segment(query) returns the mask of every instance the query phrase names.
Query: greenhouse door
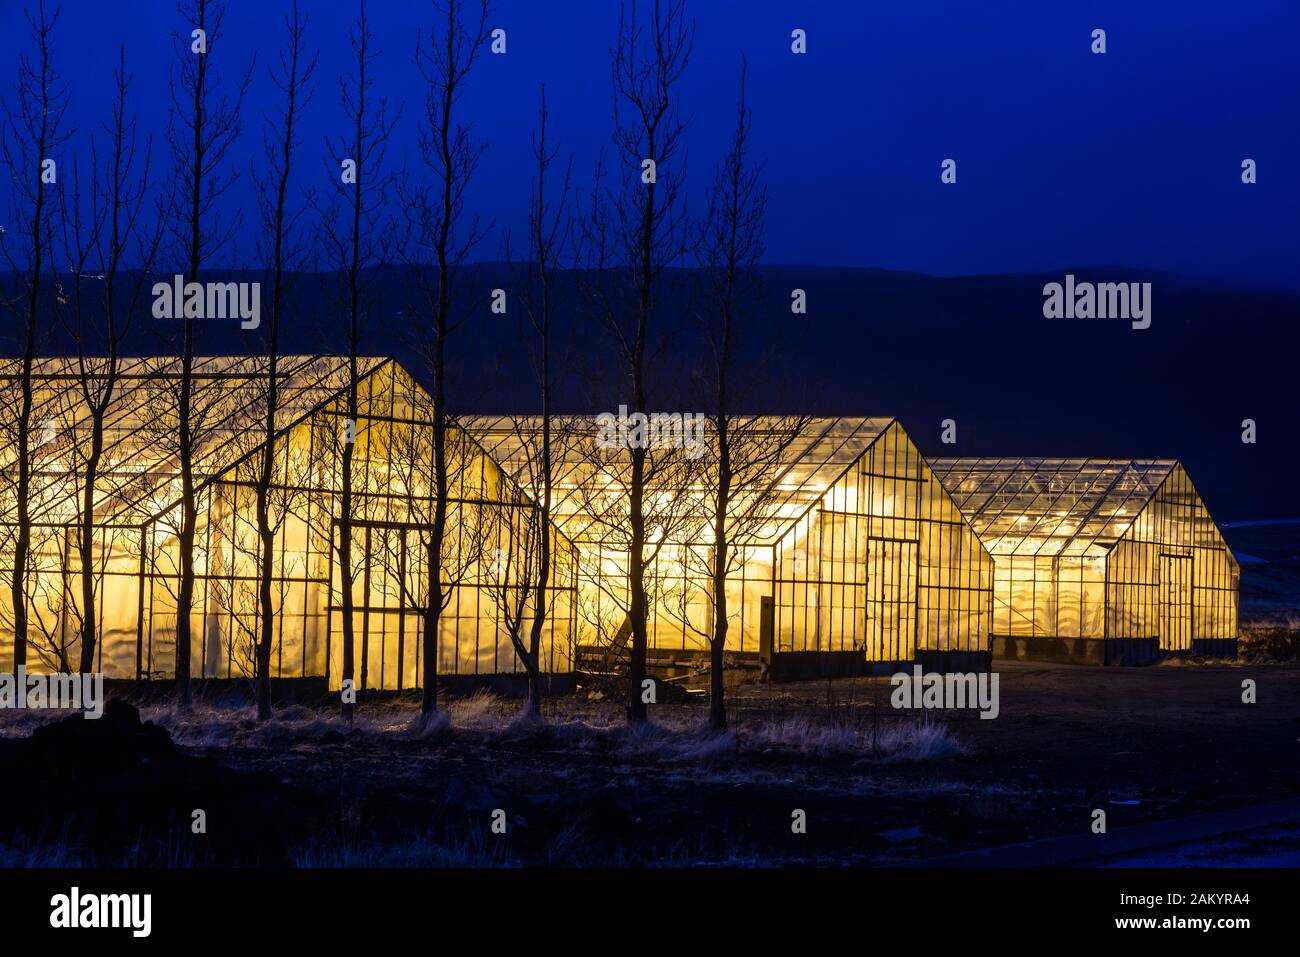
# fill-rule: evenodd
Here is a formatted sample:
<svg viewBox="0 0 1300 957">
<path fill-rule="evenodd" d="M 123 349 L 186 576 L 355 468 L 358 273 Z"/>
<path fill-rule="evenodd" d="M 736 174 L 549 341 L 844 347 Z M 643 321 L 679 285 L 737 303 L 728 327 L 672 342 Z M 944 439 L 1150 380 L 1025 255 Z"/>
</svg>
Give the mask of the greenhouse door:
<svg viewBox="0 0 1300 957">
<path fill-rule="evenodd" d="M 868 661 L 911 661 L 915 654 L 915 637 L 917 598 L 917 543 L 912 541 L 869 538 L 868 542 L 865 614 L 865 648 Z"/>
<path fill-rule="evenodd" d="M 422 592 L 424 554 L 417 529 L 392 525 L 355 523 L 353 529 L 353 551 L 356 574 L 353 591 L 354 676 L 358 690 L 380 689 L 397 690 L 419 687 L 419 655 L 423 621 L 417 598 Z M 342 671 L 343 651 L 342 607 L 333 604 L 330 619 L 330 669 L 334 685 Z M 335 549 L 332 595 L 340 595 L 341 574 Z"/>
<path fill-rule="evenodd" d="M 1192 648 L 1193 580 L 1193 559 L 1189 556 L 1161 554 L 1159 558 L 1159 575 L 1160 649 L 1164 651 L 1186 651 Z"/>
</svg>

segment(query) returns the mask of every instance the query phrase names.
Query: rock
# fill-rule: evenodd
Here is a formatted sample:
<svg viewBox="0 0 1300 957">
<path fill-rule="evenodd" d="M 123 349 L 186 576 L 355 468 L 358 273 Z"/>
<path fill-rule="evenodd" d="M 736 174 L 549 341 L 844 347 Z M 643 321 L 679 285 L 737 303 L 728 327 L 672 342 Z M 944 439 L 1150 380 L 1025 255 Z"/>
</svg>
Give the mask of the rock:
<svg viewBox="0 0 1300 957">
<path fill-rule="evenodd" d="M 74 715 L 36 729 L 31 738 L 35 759 L 41 763 L 62 763 L 77 767 L 124 770 L 140 766 L 151 761 L 165 762 L 177 758 L 178 752 L 167 731 L 151 722 L 141 722 L 138 709 L 121 699 L 110 699 L 105 705 L 102 717 L 95 719 Z"/>
<path fill-rule="evenodd" d="M 137 709 L 121 700 L 109 699 L 101 719 L 87 719 L 79 714 L 38 728 L 29 738 L 0 740 L 0 781 L 34 781 L 31 787 L 0 788 L 0 845 L 48 841 L 51 835 L 65 835 L 69 857 L 86 864 L 152 866 L 258 865 L 289 866 L 294 850 L 319 829 L 308 812 L 313 795 L 294 788 L 286 788 L 266 773 L 247 774 L 220 767 L 211 756 L 195 756 L 174 744 L 166 730 L 141 718 Z M 191 820 L 194 809 L 204 809 L 210 829 L 201 842 L 192 840 Z"/>
</svg>

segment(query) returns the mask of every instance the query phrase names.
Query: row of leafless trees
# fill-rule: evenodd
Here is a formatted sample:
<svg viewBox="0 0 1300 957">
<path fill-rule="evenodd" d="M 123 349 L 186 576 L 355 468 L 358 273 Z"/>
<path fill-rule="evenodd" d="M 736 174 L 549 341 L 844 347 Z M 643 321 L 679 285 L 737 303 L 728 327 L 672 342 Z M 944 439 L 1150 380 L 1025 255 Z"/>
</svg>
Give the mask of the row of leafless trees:
<svg viewBox="0 0 1300 957">
<path fill-rule="evenodd" d="M 604 542 L 629 556 L 616 630 L 628 641 L 628 720 L 645 721 L 649 613 L 668 596 L 652 571 L 673 543 L 708 541 L 677 558 L 707 587 L 713 724 L 724 727 L 723 657 L 730 620 L 726 583 L 770 516 L 765 489 L 803 423 L 742 417 L 757 378 L 742 349 L 754 301 L 766 195 L 751 147 L 751 118 L 742 63 L 734 130 L 700 218 L 690 218 L 683 188 L 685 119 L 678 94 L 695 38 L 684 0 L 644 0 L 624 6 L 612 50 L 613 158 L 597 162 L 589 192 L 574 189 L 572 163 L 551 136 L 545 89 L 540 90 L 526 244 L 515 277 L 523 313 L 518 340 L 534 359 L 538 418 L 517 421 L 521 457 L 514 475 L 532 494 L 507 510 L 508 522 L 476 540 L 494 543 L 492 592 L 529 682 L 528 714 L 541 714 L 540 645 L 553 604 L 556 489 L 577 445 L 620 478 L 617 496 L 596 487 L 576 492 Z M 468 311 L 462 277 L 486 230 L 464 202 L 484 147 L 463 115 L 462 94 L 489 39 L 489 0 L 431 0 L 432 16 L 414 54 L 425 87 L 417 110 L 420 174 L 396 181 L 385 154 L 401 111 L 376 94 L 372 73 L 378 50 L 363 0 L 350 27 L 351 67 L 336 83 L 346 132 L 328 143 L 329 190 L 305 190 L 299 130 L 314 89 L 313 29 L 297 0 L 285 0 L 283 40 L 269 72 L 277 96 L 261 120 L 265 160 L 255 168 L 259 245 L 269 303 L 263 327 L 259 447 L 240 473 L 255 501 L 258 621 L 251 638 L 259 717 L 269 717 L 277 535 L 292 507 L 277 440 L 283 427 L 281 329 L 292 304 L 291 276 L 306 267 L 321 268 L 332 305 L 331 338 L 348 344 L 342 422 L 329 435 L 340 464 L 338 507 L 328 533 L 338 561 L 344 687 L 357 685 L 354 585 L 365 570 L 356 547 L 358 447 L 370 430 L 360 357 L 374 309 L 376 269 L 386 265 L 403 278 L 431 393 L 426 439 L 388 450 L 394 467 L 433 491 L 426 513 L 409 515 L 423 572 L 409 602 L 422 610 L 423 714 L 437 711 L 439 626 L 471 564 L 451 526 L 470 519 L 453 494 L 470 454 L 447 384 Z M 79 555 L 80 669 L 91 668 L 96 650 L 96 510 L 105 421 L 117 395 L 122 344 L 151 275 L 177 273 L 192 282 L 233 246 L 240 215 L 221 201 L 237 177 L 231 151 L 242 135 L 244 99 L 255 72 L 224 38 L 222 0 L 181 0 L 174 46 L 166 173 L 158 174 L 152 143 L 140 137 L 129 102 L 133 80 L 121 51 L 103 136 L 89 138 L 90 186 L 82 191 L 77 159 L 49 178 L 43 161 L 65 154 L 67 91 L 54 69 L 58 15 L 45 0 L 31 0 L 32 51 L 22 59 L 4 133 L 4 155 L 16 188 L 3 250 L 20 284 L 4 302 L 18 321 L 18 354 L 2 411 L 12 451 L 3 470 L 5 500 L 16 504 L 6 554 L 16 665 L 30 645 L 32 469 L 40 454 L 33 390 L 44 316 L 54 317 L 76 345 L 76 378 L 91 434 L 77 463 L 81 498 L 71 545 Z M 698 397 L 711 422 L 708 452 L 697 462 L 678 449 L 598 449 L 576 420 L 555 417 L 555 384 L 565 365 L 556 320 L 562 309 L 584 314 L 606 333 L 612 378 L 601 385 L 611 404 L 642 415 Z M 182 314 L 174 345 L 177 365 L 166 381 L 169 427 L 158 435 L 176 461 L 176 691 L 182 704 L 190 704 L 201 459 L 214 424 L 212 408 L 197 398 L 195 318 Z M 672 374 L 660 348 L 664 286 L 678 264 L 695 265 L 706 281 L 696 302 L 705 348 L 689 384 Z M 560 303 L 560 273 L 579 277 L 577 301 Z"/>
</svg>

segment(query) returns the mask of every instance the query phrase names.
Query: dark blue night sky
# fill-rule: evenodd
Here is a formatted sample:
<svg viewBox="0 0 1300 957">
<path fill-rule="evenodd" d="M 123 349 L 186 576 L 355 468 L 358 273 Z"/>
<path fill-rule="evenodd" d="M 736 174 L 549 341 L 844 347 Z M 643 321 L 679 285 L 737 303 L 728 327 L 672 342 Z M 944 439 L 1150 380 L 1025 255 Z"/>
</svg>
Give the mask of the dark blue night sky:
<svg viewBox="0 0 1300 957">
<path fill-rule="evenodd" d="M 690 194 L 698 198 L 726 140 L 741 53 L 749 58 L 757 146 L 766 159 L 771 198 L 766 260 L 773 263 L 876 266 L 944 275 L 1057 269 L 1083 263 L 1167 270 L 1251 287 L 1298 288 L 1300 185 L 1293 165 L 1300 153 L 1300 5 L 1290 0 L 1230 3 L 1034 2 L 892 4 L 774 0 L 697 0 L 690 6 L 698 26 L 695 53 L 684 85 Z M 608 51 L 617 23 L 617 3 L 499 1 L 493 23 L 508 31 L 508 54 L 483 59 L 465 96 L 466 114 L 488 146 L 468 205 L 496 224 L 477 255 L 499 259 L 505 233 L 522 227 L 530 168 L 527 158 L 539 84 L 549 85 L 555 130 L 584 178 L 609 135 Z M 126 42 L 142 124 L 160 134 L 166 125 L 170 32 L 185 30 L 172 0 L 64 0 L 57 55 L 70 89 L 77 146 L 102 121 L 118 42 Z M 242 140 L 230 159 L 243 176 L 229 199 L 251 210 L 250 165 L 261 160 L 260 113 L 274 95 L 266 70 L 281 39 L 282 2 L 231 0 L 216 57 L 227 85 L 257 56 Z M 371 0 L 372 23 L 383 51 L 379 91 L 407 107 L 389 157 L 414 169 L 415 116 L 421 94 L 411 52 L 432 8 L 419 0 Z M 354 4 L 306 0 L 321 61 L 302 143 L 321 160 L 303 164 L 300 186 L 327 173 L 324 137 L 338 119 L 335 78 L 347 65 L 346 29 Z M 0 18 L 0 63 L 12 70 L 26 35 L 20 0 L 4 0 Z M 959 162 L 956 187 L 940 185 L 939 163 L 950 156 Z M 1259 184 L 1242 186 L 1239 166 L 1245 157 L 1259 162 Z M 797 26 L 808 32 L 808 55 L 791 54 L 789 32 Z M 230 258 L 252 256 L 251 215 Z M 1090 32 L 1107 30 L 1108 53 L 1090 53 Z"/>
<path fill-rule="evenodd" d="M 824 414 L 898 414 L 926 454 L 1166 456 L 1184 460 L 1221 520 L 1300 516 L 1295 483 L 1272 479 L 1300 472 L 1300 425 L 1293 416 L 1300 220 L 1300 2 L 943 2 L 894 4 L 800 0 L 689 0 L 697 28 L 694 53 L 680 90 L 689 125 L 683 159 L 660 165 L 659 177 L 684 175 L 694 214 L 729 140 L 742 55 L 748 59 L 755 151 L 766 162 L 768 298 L 754 340 L 763 347 L 780 337 L 782 387 L 769 390 L 786 406 Z M 507 30 L 507 54 L 482 56 L 470 79 L 460 113 L 486 148 L 466 199 L 466 211 L 491 226 L 471 257 L 487 264 L 519 251 L 527 216 L 539 87 L 548 86 L 553 138 L 573 155 L 575 188 L 586 194 L 598 153 L 611 138 L 610 50 L 618 25 L 618 2 L 499 0 L 490 25 Z M 164 170 L 174 34 L 190 34 L 173 0 L 64 0 L 56 41 L 77 134 L 67 148 L 82 151 L 107 114 L 118 43 L 126 45 L 140 123 L 155 134 L 155 160 Z M 282 43 L 288 0 L 227 0 L 227 16 L 210 61 L 228 91 L 257 57 L 240 137 L 224 168 L 240 177 L 223 198 L 221 216 L 244 215 L 236 240 L 205 266 L 259 268 L 253 184 L 263 161 L 262 116 L 279 102 L 268 73 Z M 303 0 L 319 59 L 297 162 L 297 189 L 332 186 L 340 161 L 324 144 L 343 133 L 336 78 L 351 67 L 348 37 L 356 0 Z M 415 144 L 424 86 L 412 59 L 417 36 L 434 22 L 429 0 L 369 0 L 372 27 L 381 50 L 375 91 L 405 110 L 387 151 L 390 169 L 426 178 Z M 455 345 L 462 407 L 482 412 L 529 408 L 531 377 L 516 350 L 500 348 L 519 329 L 489 313 L 485 277 L 468 301 L 472 330 Z M 1101 279 L 1156 280 L 1156 320 L 1149 331 L 1133 333 L 1126 323 L 1046 322 L 1039 290 L 1069 270 Z M 608 363 L 573 356 L 560 384 L 567 408 L 616 408 L 618 389 L 591 385 L 589 372 Z M 367 330 L 363 348 L 403 360 L 408 322 L 394 296 Z M 21 0 L 0 0 L 0 64 L 13 72 L 28 41 Z M 289 312 L 295 349 L 337 351 L 308 296 Z M 233 329 L 208 351 L 243 352 L 258 343 Z M 939 423 L 951 415 L 962 423 L 958 449 L 939 445 Z M 807 288 L 811 310 L 792 324 L 788 289 Z M 1258 445 L 1240 441 L 1246 417 L 1259 421 Z M 791 30 L 807 31 L 808 54 L 791 53 Z M 940 183 L 941 162 L 957 160 L 957 184 Z M 1258 183 L 1242 184 L 1244 159 L 1257 161 Z M 574 341 L 599 343 L 576 315 Z M 1107 31 L 1106 54 L 1090 52 L 1096 28 Z M 157 266 L 166 274 L 178 260 L 171 250 Z"/>
</svg>

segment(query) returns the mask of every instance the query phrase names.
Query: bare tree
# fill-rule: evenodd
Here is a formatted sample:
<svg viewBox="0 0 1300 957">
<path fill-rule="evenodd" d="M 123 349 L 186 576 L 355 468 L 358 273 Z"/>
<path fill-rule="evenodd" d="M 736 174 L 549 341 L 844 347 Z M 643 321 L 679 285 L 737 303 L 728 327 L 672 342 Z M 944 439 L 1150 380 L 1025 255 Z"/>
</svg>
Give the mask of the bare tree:
<svg viewBox="0 0 1300 957">
<path fill-rule="evenodd" d="M 430 492 L 437 485 L 432 427 L 437 412 L 429 396 L 413 385 L 413 394 L 401 396 L 398 401 L 411 407 L 415 424 L 402 424 L 388 432 L 381 449 L 384 456 L 383 519 L 368 529 L 368 567 L 382 570 L 402 608 L 420 608 L 422 620 L 427 623 L 429 580 L 436 568 L 443 584 L 439 613 L 447 609 L 460 588 L 492 589 L 491 563 L 501 561 L 499 506 L 484 493 L 482 481 L 482 449 L 457 423 L 449 426 L 445 435 L 444 479 L 447 494 L 436 499 Z M 430 531 L 440 505 L 445 509 L 445 534 L 440 540 L 435 563 L 430 560 Z M 421 660 L 422 675 L 437 674 L 437 663 L 429 664 L 428 655 L 438 653 L 438 644 L 425 632 L 422 637 Z M 368 642 L 362 645 L 361 689 L 369 687 Z M 380 500 L 373 483 L 364 489 L 366 499 Z M 480 595 L 485 604 L 493 595 L 489 590 Z"/>
<path fill-rule="evenodd" d="M 677 87 L 689 61 L 694 39 L 694 24 L 686 18 L 684 0 L 652 0 L 644 18 L 635 2 L 623 7 L 612 57 L 614 141 L 623 174 L 620 184 L 602 191 L 600 171 L 584 240 L 588 291 L 595 309 L 615 342 L 630 397 L 630 416 L 648 417 L 650 396 L 649 365 L 652 326 L 665 266 L 681 257 L 686 247 L 684 197 L 679 156 L 685 123 L 680 114 Z M 628 623 L 630 637 L 628 721 L 641 722 L 648 716 L 642 690 L 647 668 L 648 626 L 651 597 L 648 579 L 661 546 L 671 536 L 670 522 L 653 529 L 646 520 L 653 505 L 646 492 L 657 484 L 667 490 L 669 477 L 655 468 L 679 469 L 686 465 L 681 453 L 660 455 L 658 464 L 645 444 L 629 443 L 625 478 L 628 567 Z M 605 270 L 612 269 L 621 288 L 610 291 Z M 670 507 L 667 519 L 677 518 L 678 509 Z"/>
<path fill-rule="evenodd" d="M 53 34 L 60 12 L 49 13 L 45 0 L 37 0 L 35 12 L 25 11 L 35 52 L 20 56 L 16 84 L 16 102 L 6 104 L 1 151 L 14 179 L 9 220 L 20 226 L 23 250 L 15 255 L 0 232 L 0 243 L 11 270 L 22 278 L 22 292 L 5 302 L 15 313 L 22 359 L 19 369 L 17 406 L 12 428 L 16 473 L 11 480 L 16 510 L 10 585 L 14 669 L 26 663 L 29 620 L 27 583 L 32 535 L 30 511 L 33 441 L 33 372 L 40 329 L 41 279 L 51 244 L 53 207 L 50 194 L 57 181 L 57 154 L 69 137 L 61 127 L 69 97 L 54 68 Z"/>
<path fill-rule="evenodd" d="M 722 730 L 727 724 L 724 696 L 725 652 L 732 619 L 739 614 L 729 607 L 727 584 L 743 567 L 752 548 L 768 541 L 780 521 L 784 499 L 777 488 L 792 459 L 793 446 L 810 421 L 807 416 L 739 414 L 740 407 L 760 395 L 782 394 L 771 385 L 766 371 L 777 364 L 767 342 L 754 335 L 753 313 L 763 295 L 756 266 L 762 254 L 766 191 L 761 182 L 761 166 L 749 155 L 752 115 L 746 101 L 746 69 L 742 60 L 740 88 L 730 146 L 711 183 L 706 210 L 694 248 L 704 288 L 699 316 L 706 348 L 699 372 L 709 412 L 707 454 L 693 479 L 705 506 L 696 524 L 687 527 L 679 553 L 679 581 L 665 588 L 665 607 L 685 632 L 704 640 L 710 652 L 710 725 Z"/>
<path fill-rule="evenodd" d="M 342 627 L 341 683 L 355 687 L 355 647 L 354 592 L 357 576 L 354 543 L 355 444 L 364 437 L 369 425 L 362 425 L 359 406 L 359 359 L 363 320 L 372 307 L 369 270 L 388 262 L 395 230 L 388 213 L 388 196 L 393 176 L 383 170 L 386 145 L 402 109 L 390 117 L 385 99 L 373 100 L 371 67 L 379 56 L 369 24 L 365 0 L 359 0 L 358 17 L 349 35 L 354 72 L 339 78 L 340 101 L 350 132 L 329 144 L 328 154 L 336 165 L 327 171 L 336 193 L 322 213 L 323 233 L 331 262 L 345 275 L 345 289 L 335 295 L 347 345 L 348 367 L 343 428 L 320 435 L 340 465 L 340 489 L 336 539 L 333 528 L 323 529 L 325 540 L 336 542 L 340 580 L 339 603 Z M 341 715 L 349 720 L 354 715 L 351 695 L 342 695 Z"/>
<path fill-rule="evenodd" d="M 443 563 L 448 524 L 449 436 L 455 419 L 448 410 L 446 345 L 458 322 L 453 322 L 453 281 L 480 235 L 477 219 L 464 226 L 464 194 L 484 148 L 472 141 L 470 127 L 460 124 L 456 108 L 471 70 L 488 35 L 488 20 L 491 10 L 488 0 L 477 0 L 466 13 L 466 0 L 434 0 L 433 7 L 440 21 L 417 46 L 415 60 L 426 85 L 424 109 L 420 121 L 419 145 L 421 158 L 433 180 L 432 185 L 416 189 L 404 200 L 417 236 L 417 255 L 433 254 L 432 268 L 417 260 L 414 270 L 430 322 L 424 345 L 433 382 L 432 473 L 433 513 L 428 531 L 423 536 L 428 593 L 423 600 L 423 689 L 421 713 L 427 715 L 437 710 L 437 640 L 440 618 L 454 595 L 456 581 L 449 577 Z"/>
<path fill-rule="evenodd" d="M 260 544 L 258 560 L 259 582 L 259 634 L 256 646 L 256 695 L 258 720 L 271 718 L 270 665 L 276 615 L 273 599 L 273 575 L 276 567 L 275 538 L 287 511 L 283 508 L 275 509 L 272 500 L 276 477 L 277 437 L 277 415 L 279 411 L 279 338 L 288 282 L 287 270 L 302 253 L 294 247 L 300 213 L 291 210 L 289 192 L 300 115 L 310 99 L 309 85 L 316 61 L 303 49 L 309 17 L 301 16 L 297 0 L 293 0 L 291 14 L 285 16 L 286 42 L 280 54 L 279 69 L 271 71 L 272 82 L 284 98 L 277 111 L 264 119 L 264 141 L 267 158 L 266 178 L 259 189 L 259 206 L 267 240 L 272 304 L 266 334 L 264 416 L 262 444 L 254 471 L 257 531 Z M 281 475 L 280 488 L 288 490 L 287 476 Z"/>
<path fill-rule="evenodd" d="M 565 508 L 581 516 L 580 528 L 574 528 L 584 552 L 580 616 L 596 646 L 603 670 L 630 670 L 633 637 L 633 573 L 636 569 L 648 618 L 653 610 L 662 622 L 673 618 L 682 584 L 681 550 L 696 540 L 703 523 L 697 490 L 707 463 L 703 423 L 696 414 L 648 413 L 642 418 L 622 410 L 618 416 L 607 414 L 582 421 L 583 439 L 573 438 L 566 446 Z M 630 520 L 632 505 L 630 451 L 639 448 L 644 452 L 642 515 L 645 536 L 639 565 L 631 559 L 635 529 Z M 642 687 L 636 684 L 636 698 L 641 701 Z"/>
<path fill-rule="evenodd" d="M 732 371 L 734 338 L 746 294 L 755 277 L 753 268 L 762 252 L 762 226 L 767 194 L 759 182 L 760 167 L 750 162 L 746 151 L 753 121 L 745 99 L 746 67 L 742 63 L 736 123 L 729 151 L 713 183 L 701 249 L 702 264 L 711 282 L 718 320 L 709 337 L 713 359 L 714 404 L 711 411 L 716 443 L 716 467 L 711 488 L 713 546 L 711 580 L 714 627 L 710 640 L 710 722 L 716 729 L 726 728 L 726 715 L 723 694 L 723 659 L 728 628 L 726 578 L 733 556 L 730 524 L 733 496 L 760 477 L 773 462 L 764 461 L 761 442 L 756 455 L 735 454 L 752 450 L 746 432 L 753 425 L 738 421 L 733 423 L 729 376 Z"/>
<path fill-rule="evenodd" d="M 190 30 L 173 38 L 177 61 L 171 89 L 172 105 L 168 142 L 176 173 L 176 199 L 185 215 L 175 223 L 176 240 L 186 251 L 185 282 L 197 282 L 201 265 L 228 243 L 239 221 L 236 215 L 224 229 L 218 221 L 216 205 L 238 174 L 219 175 L 222 162 L 240 133 L 242 100 L 251 76 L 251 64 L 232 100 L 218 94 L 218 79 L 209 63 L 220 37 L 225 6 L 218 0 L 182 0 L 177 9 Z M 194 403 L 195 318 L 183 310 L 181 370 L 173 391 L 177 434 L 175 443 L 181 482 L 181 507 L 175 531 L 179 540 L 175 671 L 178 699 L 187 708 L 191 702 L 192 613 L 195 589 L 194 549 L 197 521 L 195 454 L 201 430 Z"/>
<path fill-rule="evenodd" d="M 522 270 L 521 295 L 528 323 L 540 406 L 540 430 L 529 429 L 519 422 L 516 429 L 526 465 L 525 487 L 534 491 L 534 510 L 511 524 L 511 550 L 521 560 L 513 575 L 524 595 L 530 593 L 532 619 L 526 643 L 518 626 L 527 606 L 509 586 L 500 593 L 503 613 L 516 652 L 528 675 L 527 715 L 534 720 L 540 718 L 542 694 L 540 659 L 541 640 L 552 603 L 547 599 L 552 577 L 554 487 L 556 476 L 556 459 L 554 455 L 553 382 L 554 316 L 556 293 L 555 271 L 563 266 L 570 247 L 570 221 L 567 212 L 571 189 L 571 158 L 563 171 L 556 196 L 548 194 L 548 182 L 560 149 L 548 145 L 548 109 L 544 84 L 540 94 L 539 125 L 531 140 L 535 166 L 529 205 L 528 254 Z M 562 428 L 561 444 L 565 443 L 570 430 Z"/>
<path fill-rule="evenodd" d="M 566 463 L 573 464 L 573 447 L 590 433 L 586 423 L 573 417 L 552 415 L 544 416 L 518 415 L 471 420 L 481 432 L 490 421 L 493 440 L 510 445 L 509 461 L 500 462 L 512 481 L 500 494 L 503 505 L 484 529 L 482 576 L 489 597 L 500 614 L 501 621 L 529 683 L 523 714 L 526 721 L 540 720 L 543 695 L 542 647 L 546 626 L 555 613 L 558 594 L 570 586 L 560 577 L 573 570 L 573 545 L 554 529 L 555 485 L 562 480 Z"/>
<path fill-rule="evenodd" d="M 65 329 L 75 346 L 75 381 L 80 403 L 76 420 L 68 422 L 68 432 L 89 430 L 89 436 L 72 444 L 69 471 L 80 484 L 80 499 L 76 522 L 76 547 L 80 585 L 80 606 L 71 606 L 80 617 L 80 671 L 93 671 L 97 646 L 97 600 L 111 544 L 106 540 L 97 548 L 97 504 L 103 493 L 111 495 L 116 489 L 103 487 L 104 478 L 120 486 L 122 479 L 113 471 L 101 478 L 106 438 L 106 419 L 117 395 L 122 359 L 122 345 L 140 303 L 158 246 L 165 217 L 158 214 L 150 224 L 142 219 L 149 207 L 152 139 L 146 140 L 142 157 L 137 147 L 137 117 L 127 112 L 127 97 L 132 78 L 127 72 L 124 47 L 119 48 L 110 118 L 103 128 L 109 139 L 109 152 L 100 163 L 93 136 L 91 142 L 93 178 L 88 215 L 83 217 L 79 179 L 74 170 L 73 189 L 63 191 L 61 205 L 65 274 L 59 281 L 58 301 Z M 126 258 L 133 257 L 133 272 L 123 275 Z M 88 276 L 88 264 L 93 254 L 97 272 Z"/>
<path fill-rule="evenodd" d="M 485 551 L 482 574 L 486 592 L 500 614 L 502 624 L 527 675 L 529 692 L 524 711 L 525 719 L 536 720 L 540 717 L 541 686 L 539 662 L 540 632 L 528 626 L 528 618 L 544 620 L 548 605 L 546 592 L 534 590 L 548 564 L 548 557 L 543 550 L 549 542 L 549 535 L 544 535 L 542 509 L 515 486 L 503 492 L 504 506 L 496 510 L 484 541 L 491 544 Z M 524 456 L 529 466 L 540 464 L 534 444 L 535 435 L 521 422 L 518 436 L 530 451 Z"/>
<path fill-rule="evenodd" d="M 38 359 L 32 385 L 33 391 L 29 516 L 30 544 L 25 575 L 28 657 L 33 655 L 49 671 L 68 673 L 73 669 L 78 632 L 75 607 L 69 601 L 67 570 L 75 547 L 73 525 L 64 523 L 75 501 L 77 478 L 70 470 L 77 458 L 79 437 L 73 427 L 81 410 L 75 389 L 64 388 L 58 376 L 52 382 L 43 375 L 50 367 Z M 56 301 L 66 303 L 67 298 L 56 275 L 52 280 Z M 52 244 L 49 259 L 53 267 L 57 248 Z M 68 187 L 65 179 L 60 194 Z"/>
</svg>

